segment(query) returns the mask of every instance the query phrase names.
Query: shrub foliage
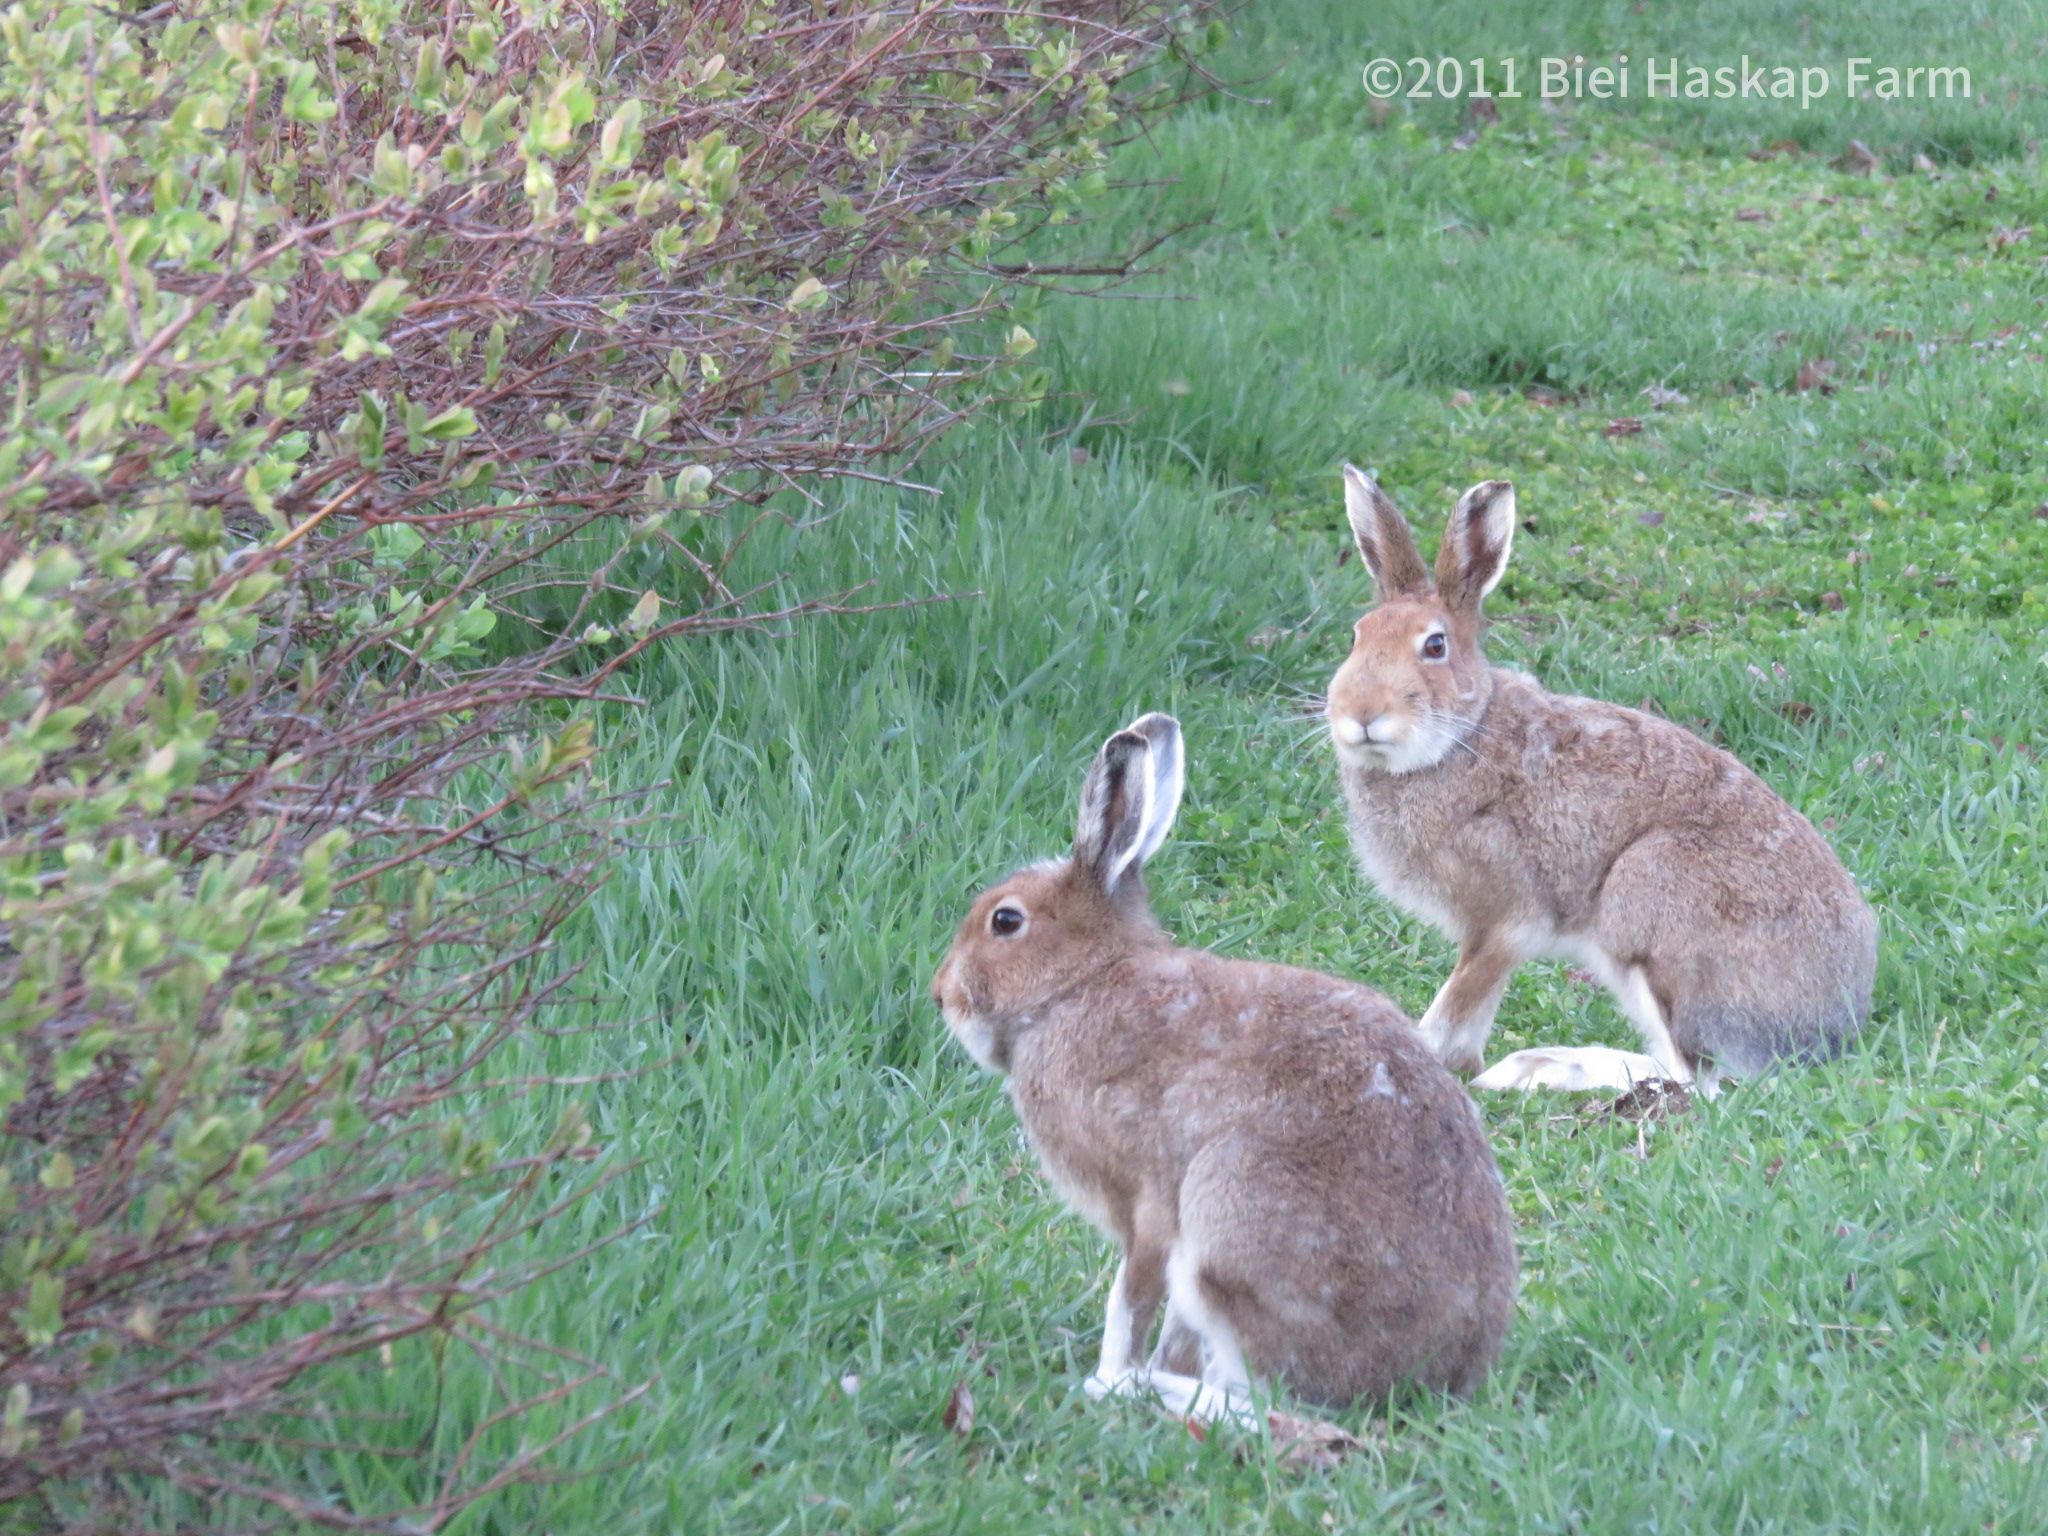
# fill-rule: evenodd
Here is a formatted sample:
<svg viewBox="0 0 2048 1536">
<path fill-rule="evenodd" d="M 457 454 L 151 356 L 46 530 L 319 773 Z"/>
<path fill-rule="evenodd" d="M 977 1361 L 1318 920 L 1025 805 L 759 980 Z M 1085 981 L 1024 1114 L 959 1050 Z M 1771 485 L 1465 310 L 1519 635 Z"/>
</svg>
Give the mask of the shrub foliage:
<svg viewBox="0 0 2048 1536">
<path fill-rule="evenodd" d="M 542 963 L 548 936 L 591 887 L 616 824 L 582 704 L 653 642 L 841 604 L 846 595 L 733 590 L 731 555 L 762 517 L 790 515 L 819 475 L 879 472 L 991 391 L 1036 392 L 1022 328 L 961 325 L 997 308 L 990 255 L 1038 218 L 1062 218 L 1100 182 L 1104 139 L 1138 98 L 1129 76 L 1177 24 L 1128 0 L 818 6 L 799 0 L 169 2 L 131 9 L 24 0 L 0 13 L 0 351 L 12 394 L 0 451 L 0 1150 L 0 1495 L 105 1509 L 136 1474 L 273 1499 L 294 1519 L 352 1523 L 241 1451 L 250 1414 L 307 1411 L 308 1372 L 424 1334 L 495 1353 L 509 1347 L 483 1304 L 522 1282 L 520 1237 L 609 1170 L 573 1109 L 535 1146 L 496 1146 L 478 1133 L 480 1100 L 515 1089 L 490 1063 L 572 979 Z M 531 1464 L 543 1446 L 489 1472 L 430 1467 L 408 1519 L 430 1527 Z M 506 1414 L 584 1384 L 574 1366 L 506 1399 Z M 578 541 L 607 551 L 579 567 L 555 556 Z"/>
</svg>

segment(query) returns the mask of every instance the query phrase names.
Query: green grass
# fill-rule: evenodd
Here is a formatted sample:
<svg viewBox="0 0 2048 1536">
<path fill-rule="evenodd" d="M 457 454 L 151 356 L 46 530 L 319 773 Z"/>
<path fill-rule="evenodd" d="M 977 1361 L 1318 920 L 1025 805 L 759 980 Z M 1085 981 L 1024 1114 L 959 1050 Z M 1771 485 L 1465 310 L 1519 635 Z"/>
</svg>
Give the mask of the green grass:
<svg viewBox="0 0 2048 1536">
<path fill-rule="evenodd" d="M 804 593 L 873 577 L 882 596 L 980 593 L 959 601 L 672 649 L 633 677 L 649 708 L 610 722 L 612 781 L 650 784 L 679 844 L 620 854 L 609 885 L 564 941 L 617 1030 L 553 1047 L 561 1071 L 648 1070 L 589 1091 L 599 1135 L 637 1169 L 545 1234 L 550 1254 L 651 1211 L 638 1233 L 546 1281 L 505 1317 L 657 1390 L 562 1453 L 586 1480 L 502 1494 L 460 1529 L 557 1532 L 1674 1531 L 2039 1531 L 2048 1502 L 2048 1086 L 2043 1077 L 2048 550 L 2043 460 L 2048 231 L 2039 7 L 1892 5 L 1880 16 L 1780 7 L 1393 5 L 1276 5 L 1223 63 L 1264 77 L 1252 95 L 1187 107 L 1126 158 L 1129 175 L 1171 183 L 1123 195 L 1091 241 L 1205 216 L 1126 301 L 1047 298 L 1029 317 L 1062 393 L 1029 418 L 977 423 L 922 468 L 941 496 L 847 489 L 828 528 L 757 543 L 752 570 Z M 1840 1065 L 1753 1084 L 1645 1136 L 1547 1097 L 1484 1104 L 1520 1227 L 1525 1290 L 1506 1358 L 1477 1400 L 1351 1415 L 1372 1449 L 1331 1475 L 1290 1474 L 1134 1408 L 1083 1404 L 1112 1253 L 1037 1177 L 1004 1097 L 948 1043 L 924 988 L 969 893 L 1016 862 L 1063 847 L 1082 768 L 1101 737 L 1144 707 L 1180 713 L 1191 753 L 1188 805 L 1152 881 L 1164 917 L 1186 942 L 1362 976 L 1418 1013 L 1451 964 L 1446 943 L 1377 900 L 1347 859 L 1333 766 L 1295 702 L 1339 661 L 1365 586 L 1341 550 L 1337 463 L 1372 464 L 1431 539 L 1457 488 L 1492 474 L 1516 479 L 1526 525 L 1494 609 L 1494 653 L 1559 687 L 1650 706 L 1727 744 L 1825 828 L 1880 910 L 1885 938 L 1874 1021 Z M 1370 55 L 1654 48 L 1664 53 L 1973 63 L 1992 98 L 1982 106 L 1514 105 L 1468 150 L 1448 107 L 1373 116 L 1356 77 Z M 496 1402 L 481 1373 L 410 1354 L 335 1393 L 452 1449 Z M 1557 967 L 1530 966 L 1510 988 L 1495 1047 L 1627 1038 L 1607 999 Z M 349 1463 L 326 1473 L 338 1498 L 369 1499 L 413 1474 Z M 964 1442 L 940 1425 L 948 1390 L 966 1379 L 979 1411 Z M 1851 136 L 1886 156 L 1889 180 L 1830 167 Z M 545 1095 L 501 1115 L 508 1141 L 553 1121 Z M 1833 392 L 1796 389 L 1801 365 L 1823 358 Z"/>
</svg>

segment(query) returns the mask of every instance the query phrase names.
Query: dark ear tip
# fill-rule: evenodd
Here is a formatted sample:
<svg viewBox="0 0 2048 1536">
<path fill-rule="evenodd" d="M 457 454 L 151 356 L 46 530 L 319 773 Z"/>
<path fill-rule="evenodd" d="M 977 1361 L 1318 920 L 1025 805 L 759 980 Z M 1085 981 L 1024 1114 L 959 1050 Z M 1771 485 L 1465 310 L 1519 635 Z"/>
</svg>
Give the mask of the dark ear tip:
<svg viewBox="0 0 2048 1536">
<path fill-rule="evenodd" d="M 1487 513 L 1498 501 L 1515 496 L 1513 481 L 1505 479 L 1495 479 L 1480 482 L 1472 486 L 1460 499 L 1453 513 L 1454 517 L 1478 516 Z"/>
<path fill-rule="evenodd" d="M 1157 734 L 1179 734 L 1181 727 L 1177 719 L 1168 713 L 1151 711 L 1137 718 L 1125 728 L 1126 732 L 1135 733 L 1149 741 Z"/>
<path fill-rule="evenodd" d="M 1113 748 L 1120 752 L 1135 750 L 1149 750 L 1150 744 L 1146 736 L 1133 727 L 1126 727 L 1114 733 L 1105 740 L 1102 751 L 1105 756 L 1110 755 Z"/>
</svg>

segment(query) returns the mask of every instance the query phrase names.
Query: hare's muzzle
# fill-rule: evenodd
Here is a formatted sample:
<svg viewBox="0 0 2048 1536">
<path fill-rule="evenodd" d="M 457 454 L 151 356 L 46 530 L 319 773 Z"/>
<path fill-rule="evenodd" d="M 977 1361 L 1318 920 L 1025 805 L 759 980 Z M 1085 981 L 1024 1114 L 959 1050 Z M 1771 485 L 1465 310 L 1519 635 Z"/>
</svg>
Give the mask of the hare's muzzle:
<svg viewBox="0 0 2048 1536">
<path fill-rule="evenodd" d="M 929 989 L 929 994 L 934 1004 L 944 1013 L 947 1009 L 949 995 L 955 988 L 954 976 L 955 966 L 955 955 L 950 949 L 934 973 Z"/>
<path fill-rule="evenodd" d="M 1331 715 L 1331 733 L 1340 747 L 1359 749 L 1368 748 L 1383 748 L 1403 743 L 1413 735 L 1412 722 L 1397 710 L 1386 708 L 1367 714 L 1344 713 Z"/>
</svg>

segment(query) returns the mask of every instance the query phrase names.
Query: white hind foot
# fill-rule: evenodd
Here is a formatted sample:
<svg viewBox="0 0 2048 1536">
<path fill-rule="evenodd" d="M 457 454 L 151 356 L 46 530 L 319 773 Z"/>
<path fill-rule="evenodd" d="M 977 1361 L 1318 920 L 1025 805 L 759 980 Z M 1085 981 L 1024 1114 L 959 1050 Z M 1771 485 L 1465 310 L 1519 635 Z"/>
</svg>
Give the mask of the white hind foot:
<svg viewBox="0 0 2048 1536">
<path fill-rule="evenodd" d="M 1167 1370 L 1131 1369 L 1110 1380 L 1095 1374 L 1086 1379 L 1082 1388 L 1090 1401 L 1099 1402 L 1109 1398 L 1152 1399 L 1170 1416 L 1205 1423 L 1226 1422 L 1245 1429 L 1259 1429 L 1265 1422 L 1252 1400 L 1249 1388 L 1227 1388 Z"/>
<path fill-rule="evenodd" d="M 1629 967 L 1612 988 L 1616 1001 L 1641 1035 L 1650 1054 L 1662 1069 L 1659 1075 L 1674 1082 L 1691 1085 L 1693 1074 L 1672 1038 L 1667 1019 L 1650 986 L 1645 969 L 1639 965 Z"/>
<path fill-rule="evenodd" d="M 1199 1251 L 1191 1244 L 1182 1243 L 1168 1255 L 1166 1274 L 1169 1324 L 1199 1339 L 1202 1368 L 1200 1380 L 1161 1369 L 1148 1372 L 1149 1380 L 1170 1413 L 1204 1422 L 1227 1421 L 1248 1429 L 1263 1426 L 1264 1418 L 1254 1407 L 1250 1375 L 1236 1332 L 1228 1317 L 1210 1303 L 1201 1286 Z"/>
<path fill-rule="evenodd" d="M 1654 1080 L 1679 1080 L 1653 1057 L 1608 1047 L 1547 1047 L 1523 1050 L 1507 1056 L 1471 1081 L 1472 1089 L 1497 1090 L 1521 1090 L 1545 1088 L 1567 1091 L 1625 1091 L 1639 1082 Z"/>
<path fill-rule="evenodd" d="M 1206 1424 L 1226 1422 L 1242 1429 L 1257 1430 L 1264 1426 L 1265 1418 L 1255 1407 L 1248 1387 L 1225 1387 L 1191 1377 L 1160 1371 L 1145 1373 L 1147 1385 L 1157 1396 L 1163 1408 L 1173 1416 Z"/>
</svg>

